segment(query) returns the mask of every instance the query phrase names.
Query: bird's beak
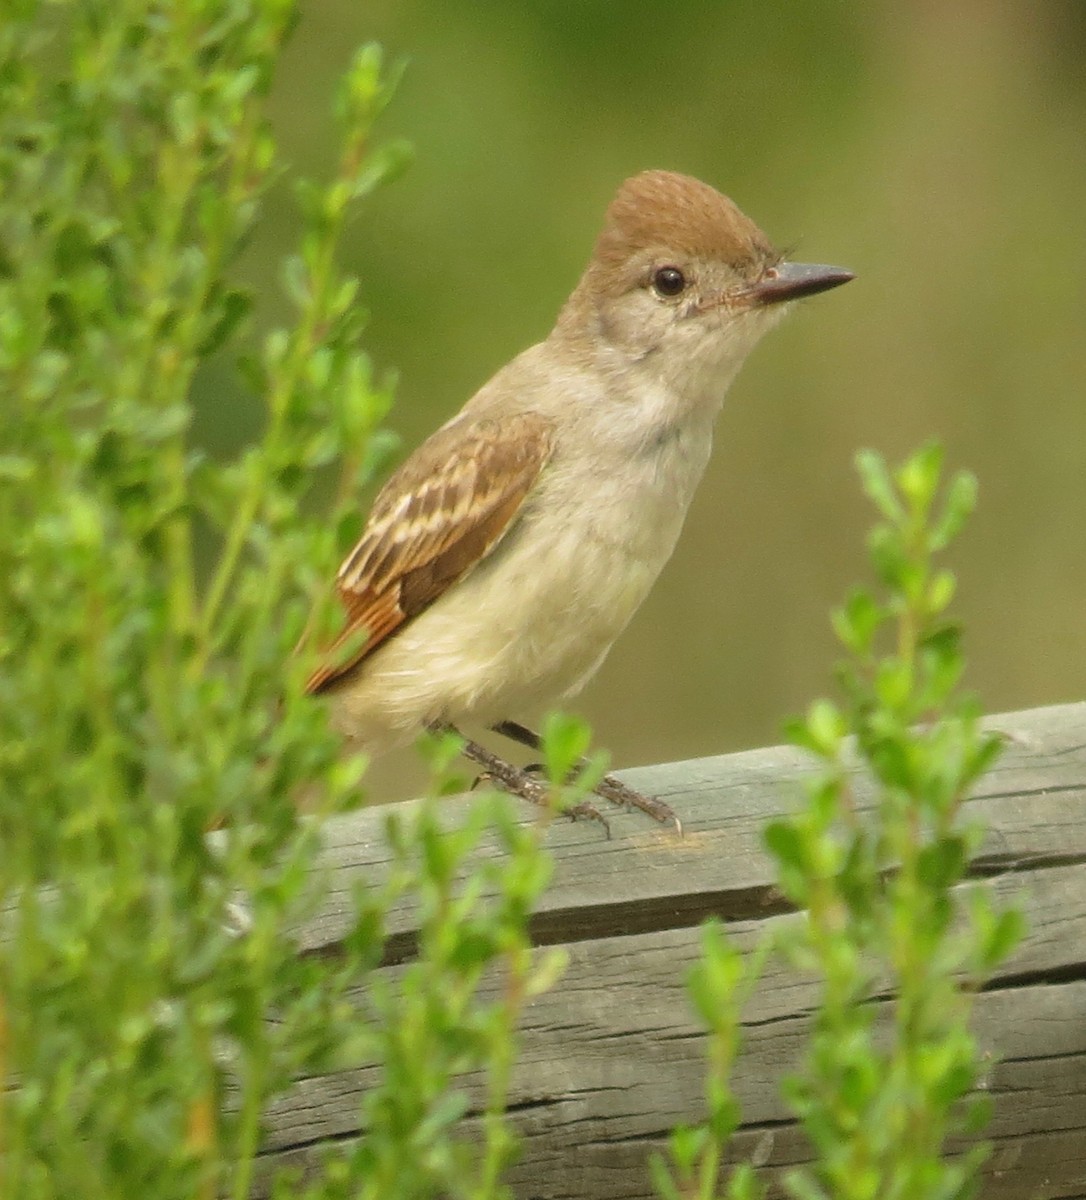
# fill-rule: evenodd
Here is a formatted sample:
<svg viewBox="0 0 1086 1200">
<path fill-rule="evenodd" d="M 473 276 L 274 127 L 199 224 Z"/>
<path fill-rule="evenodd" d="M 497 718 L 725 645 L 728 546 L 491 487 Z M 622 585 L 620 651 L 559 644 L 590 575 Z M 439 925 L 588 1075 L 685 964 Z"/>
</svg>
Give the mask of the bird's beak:
<svg viewBox="0 0 1086 1200">
<path fill-rule="evenodd" d="M 806 297 L 837 287 L 853 279 L 854 274 L 846 269 L 827 265 L 784 262 L 767 271 L 765 275 L 746 290 L 745 297 L 755 306 L 765 306 Z"/>
</svg>

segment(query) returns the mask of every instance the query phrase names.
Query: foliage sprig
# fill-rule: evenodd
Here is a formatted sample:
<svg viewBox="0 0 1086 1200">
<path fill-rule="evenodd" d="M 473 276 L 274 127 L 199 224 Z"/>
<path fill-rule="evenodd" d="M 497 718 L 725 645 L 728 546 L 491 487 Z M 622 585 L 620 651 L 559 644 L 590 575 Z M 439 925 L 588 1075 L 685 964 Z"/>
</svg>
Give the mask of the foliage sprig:
<svg viewBox="0 0 1086 1200">
<path fill-rule="evenodd" d="M 301 695 L 306 663 L 294 651 L 359 519 L 358 489 L 372 474 L 390 394 L 361 349 L 357 282 L 338 267 L 336 248 L 361 201 L 403 166 L 403 145 L 374 143 L 373 127 L 396 81 L 375 46 L 357 52 L 335 105 L 342 151 L 328 181 L 298 183 L 300 237 L 281 272 L 293 319 L 257 338 L 246 330 L 251 299 L 233 276 L 268 186 L 284 169 L 264 111 L 270 83 L 297 12 L 289 0 L 129 0 L 62 5 L 20 0 L 0 24 L 0 383 L 7 401 L 0 439 L 0 1092 L 0 1196 L 14 1200 L 249 1197 L 270 1103 L 298 1077 L 375 1053 L 391 1084 L 367 1097 L 357 1158 L 333 1160 L 306 1184 L 310 1196 L 356 1195 L 372 1168 L 424 1142 L 423 1178 L 480 1198 L 496 1195 L 514 1144 L 503 1117 L 514 1019 L 526 996 L 547 981 L 525 941 L 526 913 L 547 872 L 539 842 L 496 815 L 508 858 L 487 880 L 499 894 L 454 896 L 450 882 L 483 818 L 446 843 L 427 807 L 413 827 L 393 831 L 398 885 L 429 905 L 423 958 L 400 982 L 398 1006 L 385 1006 L 371 974 L 382 953 L 385 892 L 358 897 L 341 957 L 301 956 L 293 932 L 320 899 L 321 819 L 358 804 L 362 760 L 345 754 L 320 705 Z M 245 349 L 243 371 L 263 418 L 258 438 L 222 462 L 193 444 L 192 381 L 211 355 Z M 462 1101 L 452 1081 L 475 1070 L 490 1080 L 482 1149 L 456 1149 L 449 1116 Z M 437 1048 L 412 1074 L 402 1057 L 413 1037 Z M 497 1003 L 477 987 L 488 965 L 509 980 Z M 398 1117 L 416 1111 L 424 1129 L 406 1129 Z"/>
<path fill-rule="evenodd" d="M 813 1162 L 787 1172 L 784 1186 L 798 1200 L 952 1200 L 972 1194 L 987 1150 L 978 1144 L 957 1157 L 947 1152 L 951 1134 L 976 1135 L 987 1121 L 988 1103 L 978 1091 L 985 1059 L 969 1027 L 974 991 L 1012 951 L 1023 931 L 1019 911 L 995 911 L 987 890 L 962 885 L 983 831 L 962 810 L 971 790 L 1000 752 L 999 736 L 982 730 L 977 702 L 959 689 L 964 665 L 958 628 L 946 618 L 955 578 L 934 562 L 962 527 L 976 499 L 976 482 L 962 472 L 941 492 L 942 451 L 932 444 L 892 472 L 873 451 L 857 456 L 863 486 L 881 514 L 868 545 L 881 591 L 855 590 L 832 620 L 848 657 L 839 670 L 845 703 L 820 700 L 789 726 L 789 737 L 819 763 L 796 815 L 770 823 L 764 838 L 782 890 L 801 912 L 801 919 L 781 918 L 748 964 L 714 923 L 705 929 L 701 956 L 688 978 L 691 1000 L 708 1030 L 707 1117 L 700 1124 L 675 1130 L 665 1158 L 653 1160 L 654 1183 L 663 1200 L 746 1200 L 763 1195 L 764 1185 L 747 1163 L 725 1175 L 727 1141 L 739 1126 L 739 1107 L 730 1081 L 741 1038 L 741 1011 L 771 947 L 819 984 L 820 995 L 802 1065 L 785 1083 L 785 1100 L 807 1133 Z"/>
</svg>

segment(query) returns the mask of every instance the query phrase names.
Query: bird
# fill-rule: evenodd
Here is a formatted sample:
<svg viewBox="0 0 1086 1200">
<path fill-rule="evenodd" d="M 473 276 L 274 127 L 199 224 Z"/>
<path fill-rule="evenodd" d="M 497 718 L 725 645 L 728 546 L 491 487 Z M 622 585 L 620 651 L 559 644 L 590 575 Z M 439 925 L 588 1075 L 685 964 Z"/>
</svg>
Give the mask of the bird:
<svg viewBox="0 0 1086 1200">
<path fill-rule="evenodd" d="M 709 460 L 713 428 L 727 390 L 750 351 L 795 301 L 838 286 L 854 278 L 845 268 L 789 262 L 732 200 L 704 182 L 680 173 L 648 169 L 622 182 L 610 204 L 586 269 L 562 308 L 549 335 L 505 364 L 457 413 L 410 454 L 379 491 L 359 540 L 340 566 L 335 584 L 344 613 L 343 630 L 322 653 L 305 686 L 308 694 L 328 696 L 333 727 L 371 755 L 415 739 L 424 728 L 456 730 L 468 721 L 538 747 L 539 738 L 516 718 L 571 700 L 595 674 L 672 554 L 692 498 Z M 468 740 L 466 750 L 505 789 L 538 801 L 546 791 L 538 780 Z M 659 821 L 675 819 L 670 807 L 607 776 L 598 793 L 643 809 Z M 601 815 L 587 800 L 580 811 Z"/>
</svg>

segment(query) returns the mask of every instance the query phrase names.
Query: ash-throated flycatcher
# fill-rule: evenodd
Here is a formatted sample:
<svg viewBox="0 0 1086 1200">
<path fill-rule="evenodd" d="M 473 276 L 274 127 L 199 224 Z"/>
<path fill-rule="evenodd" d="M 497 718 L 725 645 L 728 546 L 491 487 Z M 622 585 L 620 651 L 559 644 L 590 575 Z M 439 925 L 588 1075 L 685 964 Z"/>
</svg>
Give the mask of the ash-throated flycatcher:
<svg viewBox="0 0 1086 1200">
<path fill-rule="evenodd" d="M 598 668 L 672 553 L 693 494 L 709 458 L 713 423 L 728 387 L 750 350 L 792 302 L 851 280 L 846 269 L 785 262 L 761 231 L 729 199 L 693 177 L 650 170 L 625 181 L 611 204 L 588 267 L 547 338 L 508 363 L 394 473 L 376 499 L 360 541 L 340 568 L 337 583 L 347 626 L 307 684 L 309 692 L 332 694 L 335 725 L 370 752 L 380 752 L 430 726 L 476 721 L 530 741 L 532 735 L 510 718 L 575 695 Z M 524 795 L 540 784 L 499 774 L 499 781 Z M 657 818 L 671 815 L 660 801 L 633 799 Z"/>
</svg>

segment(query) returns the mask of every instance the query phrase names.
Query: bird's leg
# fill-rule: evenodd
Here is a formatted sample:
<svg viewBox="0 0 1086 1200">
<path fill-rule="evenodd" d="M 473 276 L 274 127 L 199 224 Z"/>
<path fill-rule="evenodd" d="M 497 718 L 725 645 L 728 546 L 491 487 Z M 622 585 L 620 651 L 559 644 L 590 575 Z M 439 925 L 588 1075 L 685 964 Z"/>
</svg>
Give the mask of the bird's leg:
<svg viewBox="0 0 1086 1200">
<path fill-rule="evenodd" d="M 479 743 L 465 737 L 453 726 L 446 722 L 430 722 L 427 727 L 435 734 L 454 733 L 462 742 L 461 754 L 482 769 L 484 776 L 504 791 L 519 798 L 540 806 L 545 806 L 549 803 L 550 789 L 530 774 L 489 751 Z M 596 806 L 586 800 L 565 810 L 564 814 L 575 820 L 581 816 L 600 822 L 610 838 L 610 824 Z"/>
<path fill-rule="evenodd" d="M 655 797 L 645 795 L 631 788 L 612 775 L 605 775 L 593 789 L 595 794 L 629 808 L 637 808 L 661 823 L 673 823 L 681 837 L 683 831 L 681 821 L 667 804 Z M 542 749 L 542 738 L 532 730 L 514 721 L 501 721 L 492 726 L 493 731 L 535 751 Z M 588 765 L 582 762 L 579 766 Z"/>
</svg>

